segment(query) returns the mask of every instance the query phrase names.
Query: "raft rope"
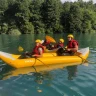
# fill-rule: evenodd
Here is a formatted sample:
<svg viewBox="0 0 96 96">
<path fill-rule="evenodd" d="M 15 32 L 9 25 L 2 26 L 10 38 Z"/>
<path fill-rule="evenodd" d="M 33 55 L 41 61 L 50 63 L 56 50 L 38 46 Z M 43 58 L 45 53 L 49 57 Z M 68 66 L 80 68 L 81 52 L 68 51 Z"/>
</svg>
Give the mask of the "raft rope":
<svg viewBox="0 0 96 96">
<path fill-rule="evenodd" d="M 37 58 L 35 58 L 35 61 L 32 67 L 35 69 L 35 70 L 37 74 L 37 71 L 34 65 L 36 64 L 36 59 L 48 67 L 50 67 Z"/>
<path fill-rule="evenodd" d="M 35 69 L 35 70 L 37 74 L 37 71 L 34 65 L 36 64 L 36 59 L 35 57 L 35 61 L 32 67 Z"/>
</svg>

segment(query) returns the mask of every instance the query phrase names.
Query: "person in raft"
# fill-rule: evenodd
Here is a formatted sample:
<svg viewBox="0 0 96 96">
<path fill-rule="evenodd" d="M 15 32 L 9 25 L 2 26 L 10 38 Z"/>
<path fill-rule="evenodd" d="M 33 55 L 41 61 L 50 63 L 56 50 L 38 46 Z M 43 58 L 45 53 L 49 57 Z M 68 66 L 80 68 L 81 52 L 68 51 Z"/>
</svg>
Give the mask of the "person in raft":
<svg viewBox="0 0 96 96">
<path fill-rule="evenodd" d="M 60 40 L 59 38 L 59 42 L 55 45 L 55 48 L 63 48 L 64 46 L 64 39 L 61 38 Z"/>
<path fill-rule="evenodd" d="M 62 48 L 64 47 L 64 39 L 59 39 L 59 42 L 57 44 L 53 43 L 50 43 L 50 50 L 52 50 Z"/>
<path fill-rule="evenodd" d="M 36 44 L 32 52 L 32 57 L 42 57 L 42 56 L 44 52 L 44 46 L 40 43 L 42 43 L 41 40 L 37 39 L 35 42 Z"/>
<path fill-rule="evenodd" d="M 43 45 L 45 49 L 51 50 L 51 42 L 45 39 L 43 43 L 41 44 Z"/>
<path fill-rule="evenodd" d="M 67 52 L 71 55 L 74 55 L 75 51 L 76 53 L 78 49 L 78 42 L 75 40 L 73 35 L 71 34 L 70 34 L 67 36 L 68 40 L 67 49 L 66 47 Z"/>
<path fill-rule="evenodd" d="M 67 56 L 71 55 L 74 55 L 75 53 L 76 51 L 77 53 L 78 47 L 78 43 L 75 39 L 74 41 L 74 36 L 71 34 L 70 33 L 67 37 L 68 39 L 68 43 L 66 47 L 65 46 L 65 50 L 64 48 L 60 48 L 57 50 L 57 54 L 60 56 L 64 56 L 69 55 Z"/>
<path fill-rule="evenodd" d="M 64 47 L 63 49 L 64 45 L 64 39 L 59 39 L 59 41 L 55 46 L 55 48 L 59 48 L 58 49 L 56 52 L 58 56 L 63 56 L 65 52 L 64 51 Z"/>
<path fill-rule="evenodd" d="M 38 39 L 34 42 L 36 43 L 34 48 L 33 48 L 32 52 L 26 52 L 22 54 L 19 58 L 20 59 L 30 58 L 34 57 L 39 58 L 37 57 L 42 57 L 44 50 L 44 48 L 42 44 L 40 43 L 42 43 L 41 40 Z"/>
</svg>

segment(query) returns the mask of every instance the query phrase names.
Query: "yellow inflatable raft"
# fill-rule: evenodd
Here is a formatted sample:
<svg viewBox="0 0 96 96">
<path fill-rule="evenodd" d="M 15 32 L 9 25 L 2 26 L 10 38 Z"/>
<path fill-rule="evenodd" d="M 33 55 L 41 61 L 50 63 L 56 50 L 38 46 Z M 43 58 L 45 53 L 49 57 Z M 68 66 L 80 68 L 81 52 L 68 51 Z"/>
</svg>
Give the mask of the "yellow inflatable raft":
<svg viewBox="0 0 96 96">
<path fill-rule="evenodd" d="M 1 60 L 8 64 L 9 65 L 16 68 L 28 67 L 33 66 L 39 66 L 43 65 L 47 67 L 48 67 L 53 64 L 55 65 L 56 64 L 67 64 L 68 66 L 72 65 L 76 65 L 80 64 L 86 60 L 89 54 L 89 47 L 86 48 L 85 48 L 78 50 L 78 52 L 76 53 L 81 53 L 76 55 L 77 56 L 57 56 L 57 54 L 55 53 L 45 53 L 44 52 L 43 57 L 39 58 L 31 58 L 23 59 L 19 59 L 17 58 L 21 55 L 10 54 L 5 52 L 0 51 L 0 56 Z"/>
<path fill-rule="evenodd" d="M 46 49 L 45 48 L 44 53 L 54 53 L 59 49 L 58 48 L 51 50 Z"/>
</svg>

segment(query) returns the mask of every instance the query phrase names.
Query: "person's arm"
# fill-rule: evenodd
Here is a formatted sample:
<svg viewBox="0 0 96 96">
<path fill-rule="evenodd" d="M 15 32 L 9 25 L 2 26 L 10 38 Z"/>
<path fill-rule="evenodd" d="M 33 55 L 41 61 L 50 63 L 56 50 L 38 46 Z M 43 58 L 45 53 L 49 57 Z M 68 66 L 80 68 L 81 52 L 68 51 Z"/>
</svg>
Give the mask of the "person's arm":
<svg viewBox="0 0 96 96">
<path fill-rule="evenodd" d="M 42 57 L 43 55 L 43 49 L 41 48 L 38 49 L 40 55 L 37 57 Z"/>
</svg>

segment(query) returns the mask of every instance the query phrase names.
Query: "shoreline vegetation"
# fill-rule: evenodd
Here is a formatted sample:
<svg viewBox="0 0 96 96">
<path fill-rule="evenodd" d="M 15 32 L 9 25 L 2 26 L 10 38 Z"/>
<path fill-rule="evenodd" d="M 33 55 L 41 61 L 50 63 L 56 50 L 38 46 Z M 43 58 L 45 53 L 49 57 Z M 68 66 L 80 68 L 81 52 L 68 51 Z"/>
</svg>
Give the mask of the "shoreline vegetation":
<svg viewBox="0 0 96 96">
<path fill-rule="evenodd" d="M 65 2 L 63 3 L 59 0 L 0 0 L 0 34 L 38 34 L 49 33 L 47 34 L 54 33 L 64 33 L 66 32 L 71 33 L 75 32 L 84 33 L 95 33 L 96 31 L 96 4 L 94 4 L 92 0 L 87 1 L 89 2 L 84 2 L 83 0 L 79 0 L 75 2 Z"/>
</svg>

